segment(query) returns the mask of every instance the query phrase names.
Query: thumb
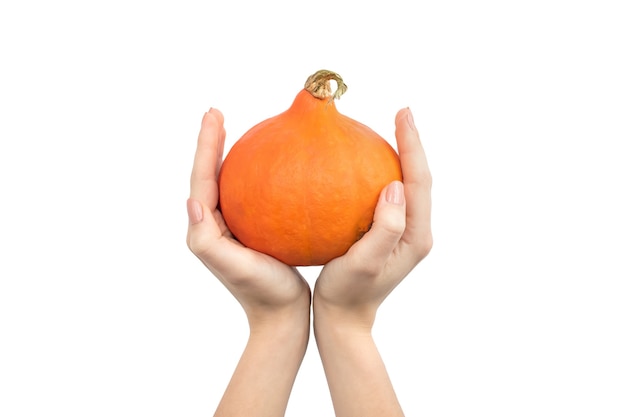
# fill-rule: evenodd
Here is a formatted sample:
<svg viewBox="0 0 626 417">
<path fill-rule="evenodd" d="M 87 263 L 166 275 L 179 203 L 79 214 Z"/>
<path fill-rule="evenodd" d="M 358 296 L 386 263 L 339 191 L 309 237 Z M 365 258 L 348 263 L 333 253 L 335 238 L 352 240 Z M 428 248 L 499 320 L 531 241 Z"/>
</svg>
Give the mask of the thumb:
<svg viewBox="0 0 626 417">
<path fill-rule="evenodd" d="M 403 184 L 399 181 L 394 181 L 386 186 L 381 193 L 375 211 L 372 227 L 352 248 L 354 260 L 362 265 L 371 265 L 372 271 L 379 272 L 382 268 L 393 251 L 404 232 L 406 224 L 406 207 Z"/>
<path fill-rule="evenodd" d="M 194 225 L 203 221 L 203 209 L 201 203 L 197 200 L 190 198 L 187 201 L 187 209 L 189 220 L 190 225 Z"/>
<path fill-rule="evenodd" d="M 212 216 L 205 215 L 207 210 L 200 201 L 192 198 L 187 199 L 187 211 L 189 219 L 187 238 L 187 242 L 188 246 L 194 254 L 204 259 L 210 251 L 209 248 L 219 235 L 219 228 Z"/>
</svg>

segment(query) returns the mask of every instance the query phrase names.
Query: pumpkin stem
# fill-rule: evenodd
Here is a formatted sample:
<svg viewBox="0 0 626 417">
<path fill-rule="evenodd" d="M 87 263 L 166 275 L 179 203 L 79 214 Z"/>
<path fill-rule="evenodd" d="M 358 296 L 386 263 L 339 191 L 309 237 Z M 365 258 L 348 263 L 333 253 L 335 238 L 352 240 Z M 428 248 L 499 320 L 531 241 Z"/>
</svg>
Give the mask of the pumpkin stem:
<svg viewBox="0 0 626 417">
<path fill-rule="evenodd" d="M 304 88 L 315 97 L 319 99 L 324 99 L 328 98 L 329 100 L 338 99 L 346 92 L 347 86 L 339 74 L 328 70 L 320 70 L 308 77 Z M 330 80 L 334 80 L 337 84 L 337 88 L 333 94 L 332 92 Z"/>
</svg>

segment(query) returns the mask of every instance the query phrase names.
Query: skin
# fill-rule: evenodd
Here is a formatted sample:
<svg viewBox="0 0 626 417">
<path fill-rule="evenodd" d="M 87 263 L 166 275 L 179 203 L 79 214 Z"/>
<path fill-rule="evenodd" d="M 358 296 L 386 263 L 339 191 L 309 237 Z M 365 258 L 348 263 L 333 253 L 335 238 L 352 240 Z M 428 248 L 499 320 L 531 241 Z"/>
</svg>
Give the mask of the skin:
<svg viewBox="0 0 626 417">
<path fill-rule="evenodd" d="M 372 334 L 372 329 L 378 308 L 388 295 L 429 252 L 432 246 L 431 221 L 431 177 L 423 148 L 409 108 L 398 111 L 396 118 L 396 136 L 404 181 L 391 183 L 381 192 L 372 227 L 344 256 L 334 259 L 324 266 L 316 282 L 313 295 L 307 283 L 295 268 L 286 265 L 267 255 L 248 249 L 237 242 L 227 228 L 217 207 L 218 199 L 217 177 L 222 160 L 225 135 L 223 114 L 213 108 L 203 116 L 191 178 L 191 192 L 187 205 L 189 220 L 187 243 L 190 249 L 238 300 L 247 315 L 250 330 L 248 342 L 214 416 L 284 416 L 290 393 L 309 341 L 311 302 L 314 319 L 314 333 L 337 417 L 404 416 Z"/>
</svg>

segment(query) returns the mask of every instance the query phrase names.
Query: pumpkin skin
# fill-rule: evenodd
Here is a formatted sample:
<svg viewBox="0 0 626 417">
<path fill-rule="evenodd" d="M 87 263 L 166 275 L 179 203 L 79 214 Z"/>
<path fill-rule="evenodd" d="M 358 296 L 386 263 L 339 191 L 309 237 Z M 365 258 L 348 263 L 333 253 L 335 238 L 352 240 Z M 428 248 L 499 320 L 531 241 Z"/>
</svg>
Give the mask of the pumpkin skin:
<svg viewBox="0 0 626 417">
<path fill-rule="evenodd" d="M 343 254 L 370 229 L 380 192 L 390 182 L 402 179 L 399 157 L 389 143 L 367 126 L 339 113 L 330 90 L 330 79 L 336 80 L 339 86 L 336 92 L 345 91 L 346 86 L 337 74 L 322 70 L 308 78 L 306 88 L 299 92 L 289 110 L 255 125 L 233 145 L 223 162 L 219 176 L 220 209 L 227 226 L 235 237 L 245 246 L 272 256 L 291 266 L 322 265 Z M 318 84 L 312 86 L 309 81 L 319 74 Z"/>
</svg>

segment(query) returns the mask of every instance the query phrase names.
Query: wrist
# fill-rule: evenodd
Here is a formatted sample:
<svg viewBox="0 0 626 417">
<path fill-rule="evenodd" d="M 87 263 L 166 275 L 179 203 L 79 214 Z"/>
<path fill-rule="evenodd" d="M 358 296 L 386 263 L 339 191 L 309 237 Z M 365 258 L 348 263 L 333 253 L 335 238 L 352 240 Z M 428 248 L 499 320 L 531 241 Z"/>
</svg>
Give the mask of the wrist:
<svg viewBox="0 0 626 417">
<path fill-rule="evenodd" d="M 308 343 L 310 331 L 310 304 L 297 309 L 280 309 L 262 314 L 248 314 L 248 319 L 250 332 L 249 343 L 259 344 L 269 346 L 289 347 L 295 349 L 305 350 Z"/>
<path fill-rule="evenodd" d="M 314 316 L 313 325 L 316 338 L 326 337 L 339 338 L 371 338 L 373 325 L 376 313 L 376 309 L 364 308 L 348 308 L 316 302 L 314 305 Z"/>
<path fill-rule="evenodd" d="M 299 312 L 293 316 L 288 316 L 281 314 L 266 315 L 261 318 L 249 318 L 249 323 L 250 335 L 256 337 L 279 337 L 283 336 L 288 337 L 294 337 L 308 335 L 310 328 L 310 315 Z"/>
<path fill-rule="evenodd" d="M 263 302 L 254 302 L 242 303 L 247 317 L 251 334 L 266 333 L 277 333 L 281 332 L 290 333 L 294 333 L 299 332 L 308 334 L 310 327 L 311 295 L 309 287 L 305 286 L 298 296 L 285 303 L 274 304 L 270 304 Z"/>
</svg>

